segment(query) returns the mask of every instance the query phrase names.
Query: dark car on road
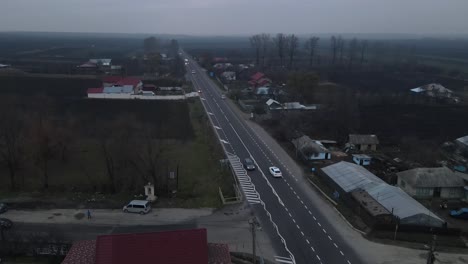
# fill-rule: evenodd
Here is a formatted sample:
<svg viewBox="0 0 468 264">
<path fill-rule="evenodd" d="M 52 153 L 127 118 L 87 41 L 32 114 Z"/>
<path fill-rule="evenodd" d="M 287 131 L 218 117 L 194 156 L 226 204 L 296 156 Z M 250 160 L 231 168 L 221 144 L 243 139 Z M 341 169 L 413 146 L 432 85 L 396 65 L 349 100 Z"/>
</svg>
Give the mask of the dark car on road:
<svg viewBox="0 0 468 264">
<path fill-rule="evenodd" d="M 249 158 L 245 158 L 247 159 L 244 159 L 244 166 L 246 170 L 255 170 L 255 165 L 253 161 Z"/>
<path fill-rule="evenodd" d="M 13 226 L 13 222 L 10 220 L 6 218 L 0 218 L 0 229 L 9 229 Z"/>
<path fill-rule="evenodd" d="M 8 211 L 8 206 L 4 203 L 0 203 L 0 214 L 5 212 Z"/>
</svg>

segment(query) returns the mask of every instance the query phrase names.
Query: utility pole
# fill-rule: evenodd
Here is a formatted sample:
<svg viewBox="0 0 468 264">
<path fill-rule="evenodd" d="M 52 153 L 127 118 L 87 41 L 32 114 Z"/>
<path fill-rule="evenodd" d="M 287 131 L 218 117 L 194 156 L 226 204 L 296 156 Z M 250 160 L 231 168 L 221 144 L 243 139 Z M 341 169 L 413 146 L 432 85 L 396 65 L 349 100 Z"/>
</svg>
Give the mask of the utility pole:
<svg viewBox="0 0 468 264">
<path fill-rule="evenodd" d="M 435 255 L 434 253 L 436 248 L 436 244 L 437 236 L 435 235 L 433 235 L 433 238 L 432 243 L 430 247 L 427 259 L 427 264 L 434 264 L 435 260 Z"/>
<path fill-rule="evenodd" d="M 252 249 L 253 259 L 252 263 L 255 264 L 256 264 L 256 230 L 256 220 L 254 216 L 253 218 L 249 219 L 249 223 L 251 227 L 252 239 Z"/>
</svg>

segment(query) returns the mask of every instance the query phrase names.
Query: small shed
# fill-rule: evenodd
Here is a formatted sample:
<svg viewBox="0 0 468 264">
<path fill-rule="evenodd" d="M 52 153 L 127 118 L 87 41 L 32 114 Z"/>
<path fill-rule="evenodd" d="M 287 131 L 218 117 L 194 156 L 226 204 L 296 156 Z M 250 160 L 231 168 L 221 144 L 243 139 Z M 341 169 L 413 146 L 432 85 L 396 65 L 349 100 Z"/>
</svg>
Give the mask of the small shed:
<svg viewBox="0 0 468 264">
<path fill-rule="evenodd" d="M 349 137 L 349 143 L 355 146 L 358 150 L 363 151 L 369 150 L 376 151 L 377 146 L 379 143 L 378 137 L 377 136 L 372 134 L 368 135 L 356 134 L 350 134 Z"/>
<path fill-rule="evenodd" d="M 370 165 L 371 161 L 371 157 L 368 156 L 364 154 L 353 154 L 353 160 L 356 164 L 365 166 Z"/>
</svg>

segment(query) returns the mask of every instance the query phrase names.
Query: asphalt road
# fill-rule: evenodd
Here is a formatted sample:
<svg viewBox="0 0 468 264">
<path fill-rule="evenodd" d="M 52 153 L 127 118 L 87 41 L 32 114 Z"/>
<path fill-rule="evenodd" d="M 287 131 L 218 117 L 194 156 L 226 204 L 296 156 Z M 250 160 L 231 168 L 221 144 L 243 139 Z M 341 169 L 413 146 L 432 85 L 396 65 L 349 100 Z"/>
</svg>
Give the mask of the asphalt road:
<svg viewBox="0 0 468 264">
<path fill-rule="evenodd" d="M 327 220 L 299 186 L 300 182 L 275 154 L 247 125 L 230 107 L 221 97 L 221 92 L 216 85 L 198 65 L 185 54 L 189 61 L 188 70 L 195 88 L 201 91 L 201 100 L 219 136 L 227 151 L 238 156 L 242 160 L 247 157 L 251 157 L 257 165 L 257 170 L 247 173 L 259 197 L 248 199 L 256 215 L 262 224 L 264 229 L 268 232 L 277 251 L 284 258 L 276 260 L 280 263 L 290 263 L 287 257 L 299 264 L 322 263 L 338 264 L 343 263 L 350 264 L 365 263 L 338 233 L 335 227 L 328 223 Z M 268 171 L 269 166 L 276 166 L 280 168 L 283 174 L 283 178 L 273 178 Z M 195 74 L 191 74 L 191 70 L 195 70 Z"/>
</svg>

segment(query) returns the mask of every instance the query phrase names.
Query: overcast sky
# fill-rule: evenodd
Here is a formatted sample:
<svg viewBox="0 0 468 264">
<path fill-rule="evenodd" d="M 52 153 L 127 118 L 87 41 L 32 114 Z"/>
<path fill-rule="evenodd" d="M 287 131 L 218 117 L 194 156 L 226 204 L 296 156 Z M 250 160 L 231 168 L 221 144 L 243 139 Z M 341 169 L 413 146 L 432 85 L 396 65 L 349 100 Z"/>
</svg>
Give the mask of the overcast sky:
<svg viewBox="0 0 468 264">
<path fill-rule="evenodd" d="M 0 0 L 0 31 L 50 31 L 69 32 L 160 33 L 202 35 L 225 35 L 258 33 L 262 32 L 273 33 L 277 32 L 294 33 L 391 33 L 446 34 L 468 34 L 468 0 L 260 0 Z"/>
</svg>

